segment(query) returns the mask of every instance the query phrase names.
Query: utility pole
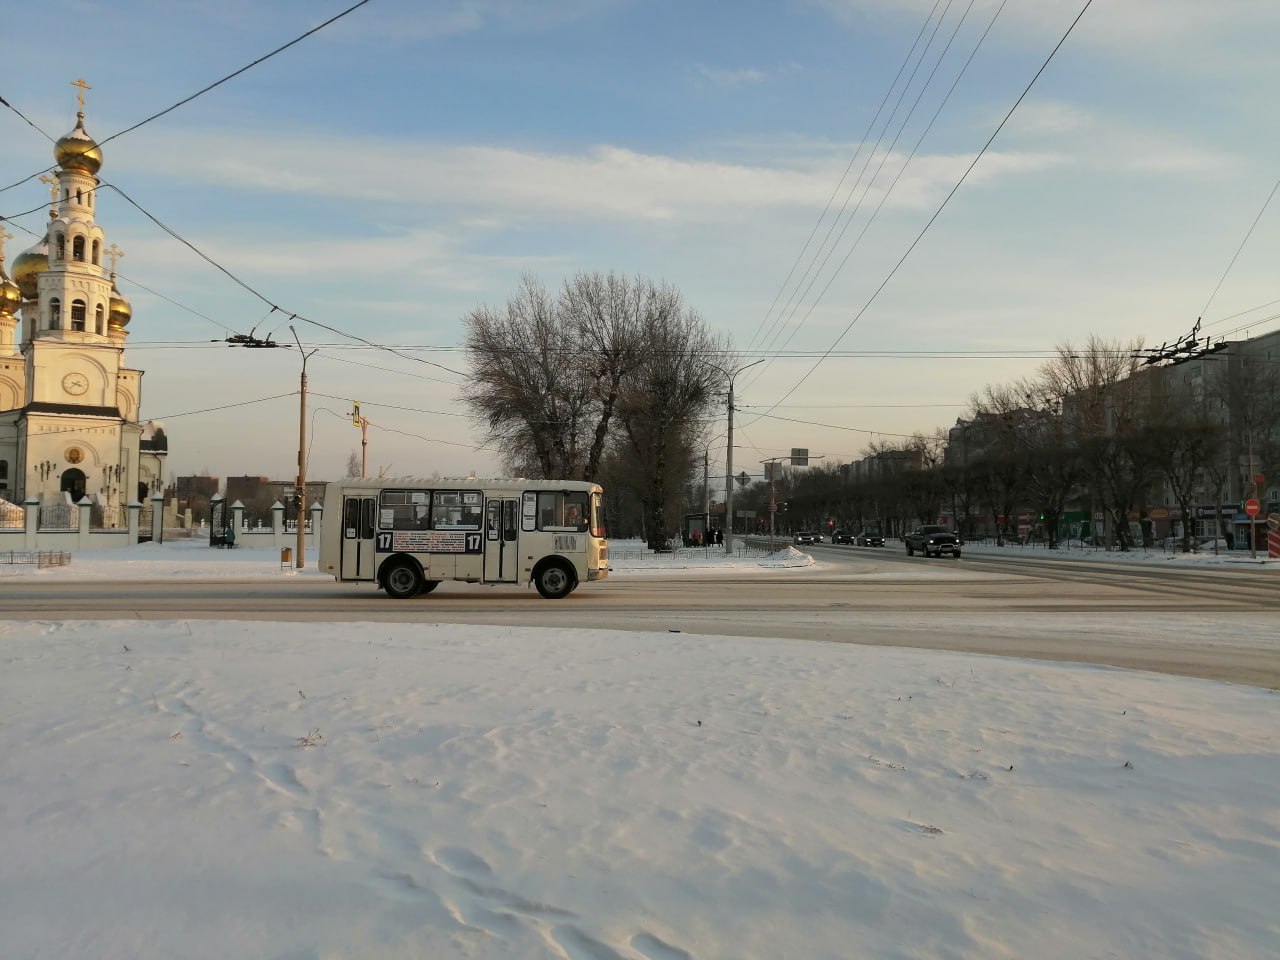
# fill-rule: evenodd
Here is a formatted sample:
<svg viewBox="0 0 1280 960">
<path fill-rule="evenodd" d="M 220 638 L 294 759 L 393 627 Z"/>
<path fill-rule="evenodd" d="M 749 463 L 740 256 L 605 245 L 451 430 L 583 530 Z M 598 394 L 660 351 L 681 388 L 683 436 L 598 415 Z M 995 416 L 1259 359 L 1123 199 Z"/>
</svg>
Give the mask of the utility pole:
<svg viewBox="0 0 1280 960">
<path fill-rule="evenodd" d="M 727 419 L 726 482 L 725 504 L 726 508 L 726 519 L 724 535 L 724 542 L 726 554 L 732 553 L 733 544 L 734 519 L 733 506 L 733 449 L 734 380 L 737 375 L 750 367 L 763 362 L 763 358 L 730 373 L 720 370 L 728 376 Z"/>
<path fill-rule="evenodd" d="M 709 481 L 709 447 L 704 449 L 704 475 L 703 479 L 704 493 L 704 519 L 703 542 L 705 546 L 710 530 L 710 506 L 711 502 L 710 498 Z"/>
<path fill-rule="evenodd" d="M 294 336 L 302 358 L 302 366 L 300 382 L 300 405 L 298 467 L 296 485 L 298 500 L 298 514 L 296 520 L 296 546 L 295 569 L 302 569 L 305 565 L 305 516 L 307 511 L 306 480 L 306 407 L 307 387 L 306 360 L 316 351 L 305 352 L 293 326 L 288 327 Z"/>
</svg>

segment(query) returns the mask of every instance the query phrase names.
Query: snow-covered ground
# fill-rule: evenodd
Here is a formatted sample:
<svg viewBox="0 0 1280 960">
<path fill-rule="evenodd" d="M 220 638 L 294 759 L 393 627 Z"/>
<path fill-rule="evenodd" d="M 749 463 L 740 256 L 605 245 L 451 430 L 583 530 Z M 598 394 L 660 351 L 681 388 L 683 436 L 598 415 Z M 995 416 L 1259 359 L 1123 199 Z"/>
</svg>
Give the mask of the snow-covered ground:
<svg viewBox="0 0 1280 960">
<path fill-rule="evenodd" d="M 0 623 L 0 958 L 199 958 L 810 958 L 1274 958 L 1280 943 L 1280 701 L 1274 691 L 1105 668 L 851 645 L 661 633 L 443 625 L 65 621 Z M 0 589 L 20 590 L 24 577 L 318 576 L 311 557 L 303 571 L 281 570 L 276 551 L 211 550 L 180 542 L 106 555 L 76 554 L 70 567 L 12 574 Z M 771 560 L 653 557 L 614 543 L 616 579 L 658 569 L 759 571 L 761 576 L 803 575 L 809 556 L 789 550 Z"/>
</svg>

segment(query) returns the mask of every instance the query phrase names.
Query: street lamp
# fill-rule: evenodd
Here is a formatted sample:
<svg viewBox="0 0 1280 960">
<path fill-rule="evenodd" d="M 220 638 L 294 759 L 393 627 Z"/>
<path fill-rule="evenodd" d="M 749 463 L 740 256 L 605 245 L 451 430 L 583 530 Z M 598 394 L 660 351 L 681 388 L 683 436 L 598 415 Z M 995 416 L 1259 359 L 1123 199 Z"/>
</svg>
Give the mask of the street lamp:
<svg viewBox="0 0 1280 960">
<path fill-rule="evenodd" d="M 728 378 L 727 416 L 726 485 L 725 503 L 726 509 L 725 550 L 727 554 L 732 552 L 734 523 L 733 504 L 733 424 L 734 402 L 734 380 L 738 374 L 755 365 L 764 362 L 766 358 L 762 358 L 735 370 L 731 373 L 717 366 Z"/>
</svg>

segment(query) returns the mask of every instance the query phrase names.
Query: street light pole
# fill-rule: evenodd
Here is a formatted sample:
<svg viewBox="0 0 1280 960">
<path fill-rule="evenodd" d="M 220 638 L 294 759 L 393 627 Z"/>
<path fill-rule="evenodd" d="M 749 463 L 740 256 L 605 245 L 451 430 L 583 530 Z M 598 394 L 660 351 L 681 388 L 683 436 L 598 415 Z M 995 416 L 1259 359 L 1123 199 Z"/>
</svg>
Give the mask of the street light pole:
<svg viewBox="0 0 1280 960">
<path fill-rule="evenodd" d="M 765 357 L 728 374 L 729 383 L 727 405 L 726 487 L 725 503 L 726 507 L 726 518 L 724 540 L 726 554 L 731 553 L 733 546 L 734 517 L 733 508 L 733 424 L 734 402 L 734 380 L 737 375 L 750 367 L 763 362 Z"/>
<path fill-rule="evenodd" d="M 296 519 L 296 546 L 295 569 L 303 569 L 305 565 L 305 525 L 304 520 L 307 508 L 306 499 L 306 408 L 307 386 L 306 361 L 315 351 L 305 352 L 294 328 L 290 325 L 290 330 L 293 334 L 298 345 L 302 361 L 300 384 L 300 406 L 298 467 L 296 485 L 298 501 L 298 511 Z"/>
</svg>

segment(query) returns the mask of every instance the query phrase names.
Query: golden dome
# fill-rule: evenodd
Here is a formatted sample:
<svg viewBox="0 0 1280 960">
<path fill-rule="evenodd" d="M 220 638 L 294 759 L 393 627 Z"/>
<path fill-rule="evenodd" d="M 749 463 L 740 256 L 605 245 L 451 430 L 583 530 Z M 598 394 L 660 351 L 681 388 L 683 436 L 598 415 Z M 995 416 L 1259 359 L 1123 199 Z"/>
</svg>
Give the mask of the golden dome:
<svg viewBox="0 0 1280 960">
<path fill-rule="evenodd" d="M 19 288 L 5 273 L 2 267 L 0 267 L 0 317 L 8 317 L 14 315 L 22 303 L 22 296 Z"/>
<path fill-rule="evenodd" d="M 37 299 L 38 292 L 38 276 L 49 268 L 48 241 L 46 236 L 35 245 L 19 254 L 13 262 L 13 280 L 18 287 L 23 298 L 29 300 Z"/>
<path fill-rule="evenodd" d="M 122 330 L 129 324 L 132 314 L 132 309 L 130 304 L 119 292 L 113 281 L 111 295 L 109 303 L 109 312 L 108 323 L 110 328 Z"/>
<path fill-rule="evenodd" d="M 83 113 L 79 115 L 74 130 L 57 141 L 54 152 L 55 162 L 64 169 L 81 171 L 93 175 L 97 173 L 102 163 L 102 153 L 98 145 L 86 132 L 83 125 Z"/>
</svg>

